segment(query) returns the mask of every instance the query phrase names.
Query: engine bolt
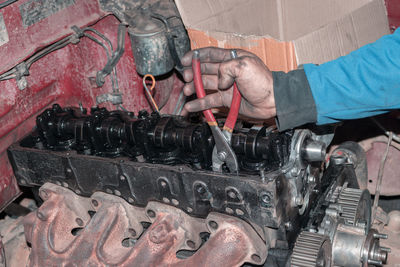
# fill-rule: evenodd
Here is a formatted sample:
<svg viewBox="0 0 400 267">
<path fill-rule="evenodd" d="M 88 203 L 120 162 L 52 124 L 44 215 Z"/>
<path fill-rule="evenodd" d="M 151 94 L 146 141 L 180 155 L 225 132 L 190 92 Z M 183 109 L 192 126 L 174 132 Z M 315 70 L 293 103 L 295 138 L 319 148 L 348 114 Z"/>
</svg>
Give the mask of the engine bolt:
<svg viewBox="0 0 400 267">
<path fill-rule="evenodd" d="M 382 266 L 383 264 L 383 262 L 378 260 L 368 259 L 368 264 L 378 266 Z"/>
<path fill-rule="evenodd" d="M 295 204 L 299 206 L 303 204 L 303 198 L 301 196 L 297 196 L 295 199 Z"/>
<path fill-rule="evenodd" d="M 223 151 L 220 152 L 219 151 L 217 155 L 219 160 L 224 161 L 226 160 L 227 153 Z"/>
<path fill-rule="evenodd" d="M 168 185 L 167 184 L 166 182 L 162 180 L 160 183 L 163 188 L 164 188 Z"/>
<path fill-rule="evenodd" d="M 234 191 L 230 191 L 229 190 L 228 195 L 231 199 L 235 199 L 236 197 L 236 195 Z"/>
<path fill-rule="evenodd" d="M 264 204 L 269 205 L 271 201 L 271 196 L 267 193 L 264 192 L 261 196 L 261 199 Z"/>
<path fill-rule="evenodd" d="M 290 172 L 290 173 L 293 177 L 297 177 L 299 172 L 298 168 L 296 167 L 294 167 Z"/>
<path fill-rule="evenodd" d="M 226 207 L 225 210 L 225 212 L 229 214 L 233 214 L 234 211 L 232 211 L 234 210 L 228 207 Z"/>
<path fill-rule="evenodd" d="M 201 185 L 199 185 L 196 187 L 196 191 L 200 194 L 203 195 L 206 191 L 205 187 Z"/>
<path fill-rule="evenodd" d="M 376 239 L 387 239 L 388 237 L 388 235 L 386 234 L 377 233 L 373 234 L 373 237 Z"/>
</svg>

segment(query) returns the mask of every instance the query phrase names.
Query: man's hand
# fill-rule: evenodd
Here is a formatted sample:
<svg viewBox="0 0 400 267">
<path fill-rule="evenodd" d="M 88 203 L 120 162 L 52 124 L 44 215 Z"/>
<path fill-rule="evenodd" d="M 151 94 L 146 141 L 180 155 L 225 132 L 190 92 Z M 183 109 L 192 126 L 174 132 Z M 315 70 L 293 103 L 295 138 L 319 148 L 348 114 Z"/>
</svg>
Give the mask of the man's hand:
<svg viewBox="0 0 400 267">
<path fill-rule="evenodd" d="M 238 57 L 231 60 L 230 51 L 231 50 L 211 47 L 199 49 L 203 82 L 205 90 L 216 90 L 216 92 L 208 95 L 202 99 L 198 99 L 188 102 L 184 107 L 181 115 L 185 115 L 190 112 L 195 112 L 218 107 L 230 107 L 232 98 L 233 84 L 235 80 L 242 95 L 242 100 L 240 110 L 240 114 L 257 119 L 267 119 L 275 116 L 276 112 L 273 88 L 273 81 L 272 74 L 262 61 L 255 55 L 249 52 L 242 50 L 237 50 Z M 183 89 L 186 96 L 189 96 L 195 93 L 193 81 L 193 72 L 191 67 L 193 51 L 189 51 L 182 59 L 182 63 L 186 68 L 184 72 L 184 80 L 187 82 Z"/>
</svg>

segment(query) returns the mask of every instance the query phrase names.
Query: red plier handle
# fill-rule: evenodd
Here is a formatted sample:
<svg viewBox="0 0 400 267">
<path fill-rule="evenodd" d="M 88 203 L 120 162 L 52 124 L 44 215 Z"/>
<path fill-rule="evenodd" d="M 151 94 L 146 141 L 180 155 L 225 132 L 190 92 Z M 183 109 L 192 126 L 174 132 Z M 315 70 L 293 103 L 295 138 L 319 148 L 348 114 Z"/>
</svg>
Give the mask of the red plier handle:
<svg viewBox="0 0 400 267">
<path fill-rule="evenodd" d="M 225 122 L 223 130 L 232 133 L 236 123 L 238 117 L 241 101 L 241 96 L 240 92 L 237 87 L 236 83 L 234 83 L 233 88 L 233 93 L 231 105 L 227 118 Z M 192 62 L 193 75 L 193 79 L 197 97 L 200 98 L 204 98 L 206 95 L 202 79 L 201 70 L 201 65 L 198 51 L 194 51 Z M 203 113 L 209 125 L 212 126 L 217 125 L 216 119 L 212 113 L 211 109 L 203 110 Z M 232 50 L 231 53 L 232 59 L 237 57 L 235 50 Z"/>
<path fill-rule="evenodd" d="M 236 84 L 236 82 L 234 82 L 233 87 L 233 93 L 231 105 L 223 130 L 232 133 L 233 130 L 235 126 L 238 116 L 240 108 L 241 100 L 241 95 Z M 234 60 L 237 56 L 236 50 L 231 50 L 231 56 Z"/>
</svg>

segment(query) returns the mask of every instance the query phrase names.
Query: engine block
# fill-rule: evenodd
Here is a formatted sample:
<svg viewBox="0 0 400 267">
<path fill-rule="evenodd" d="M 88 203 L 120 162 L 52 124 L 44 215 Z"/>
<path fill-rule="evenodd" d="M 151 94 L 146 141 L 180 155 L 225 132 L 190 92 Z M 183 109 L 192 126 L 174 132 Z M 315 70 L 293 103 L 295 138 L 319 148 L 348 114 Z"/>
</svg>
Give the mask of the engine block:
<svg viewBox="0 0 400 267">
<path fill-rule="evenodd" d="M 42 186 L 40 197 L 45 201 L 43 208 L 60 201 L 56 198 L 51 201 L 42 193 L 51 191 L 56 195 L 68 196 L 74 194 L 89 203 L 99 194 L 116 198 L 126 207 L 139 210 L 135 225 L 142 223 L 154 223 L 157 209 L 180 214 L 188 220 L 200 221 L 209 225 L 210 215 L 225 218 L 235 218 L 233 222 L 245 225 L 247 236 L 253 237 L 252 251 L 257 251 L 256 256 L 246 252 L 237 265 L 249 262 L 255 264 L 285 261 L 293 249 L 294 262 L 301 258 L 302 240 L 316 232 L 325 233 L 313 237 L 319 245 L 315 250 L 323 250 L 325 241 L 332 237 L 336 229 L 326 225 L 330 218 L 332 195 L 342 188 L 358 188 L 351 152 L 333 154 L 325 167 L 326 139 L 306 129 L 293 130 L 281 133 L 272 128 L 255 127 L 235 129 L 232 138 L 232 147 L 239 159 L 240 171 L 238 175 L 227 172 L 212 172 L 211 167 L 211 157 L 214 141 L 207 124 L 175 116 L 162 116 L 141 111 L 137 116 L 129 112 L 93 108 L 89 115 L 85 109 L 75 108 L 65 108 L 55 105 L 37 117 L 37 127 L 33 133 L 9 148 L 8 152 L 15 174 L 20 185 L 33 187 Z M 35 227 L 42 224 L 37 214 L 31 216 L 26 227 Z M 331 225 L 340 225 L 345 221 L 336 219 Z M 29 239 L 34 238 L 36 231 L 30 231 Z M 140 227 L 134 232 L 144 232 Z M 362 219 L 367 220 L 368 211 Z M 200 247 L 197 242 L 193 250 Z M 364 223 L 366 230 L 371 226 Z M 91 222 L 89 217 L 84 224 Z M 186 239 L 184 248 L 188 248 Z"/>
</svg>

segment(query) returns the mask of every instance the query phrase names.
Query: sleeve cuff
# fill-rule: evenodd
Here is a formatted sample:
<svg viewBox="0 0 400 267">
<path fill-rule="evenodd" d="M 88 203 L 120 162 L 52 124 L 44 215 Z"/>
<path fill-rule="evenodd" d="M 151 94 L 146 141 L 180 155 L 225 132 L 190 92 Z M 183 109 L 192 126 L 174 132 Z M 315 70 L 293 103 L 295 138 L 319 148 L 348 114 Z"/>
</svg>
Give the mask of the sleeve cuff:
<svg viewBox="0 0 400 267">
<path fill-rule="evenodd" d="M 277 115 L 276 122 L 279 131 L 283 131 L 289 129 L 308 123 L 315 123 L 317 120 L 317 112 L 315 103 L 307 78 L 303 69 L 299 69 L 287 73 L 281 72 L 272 72 L 273 77 L 274 95 Z"/>
</svg>

